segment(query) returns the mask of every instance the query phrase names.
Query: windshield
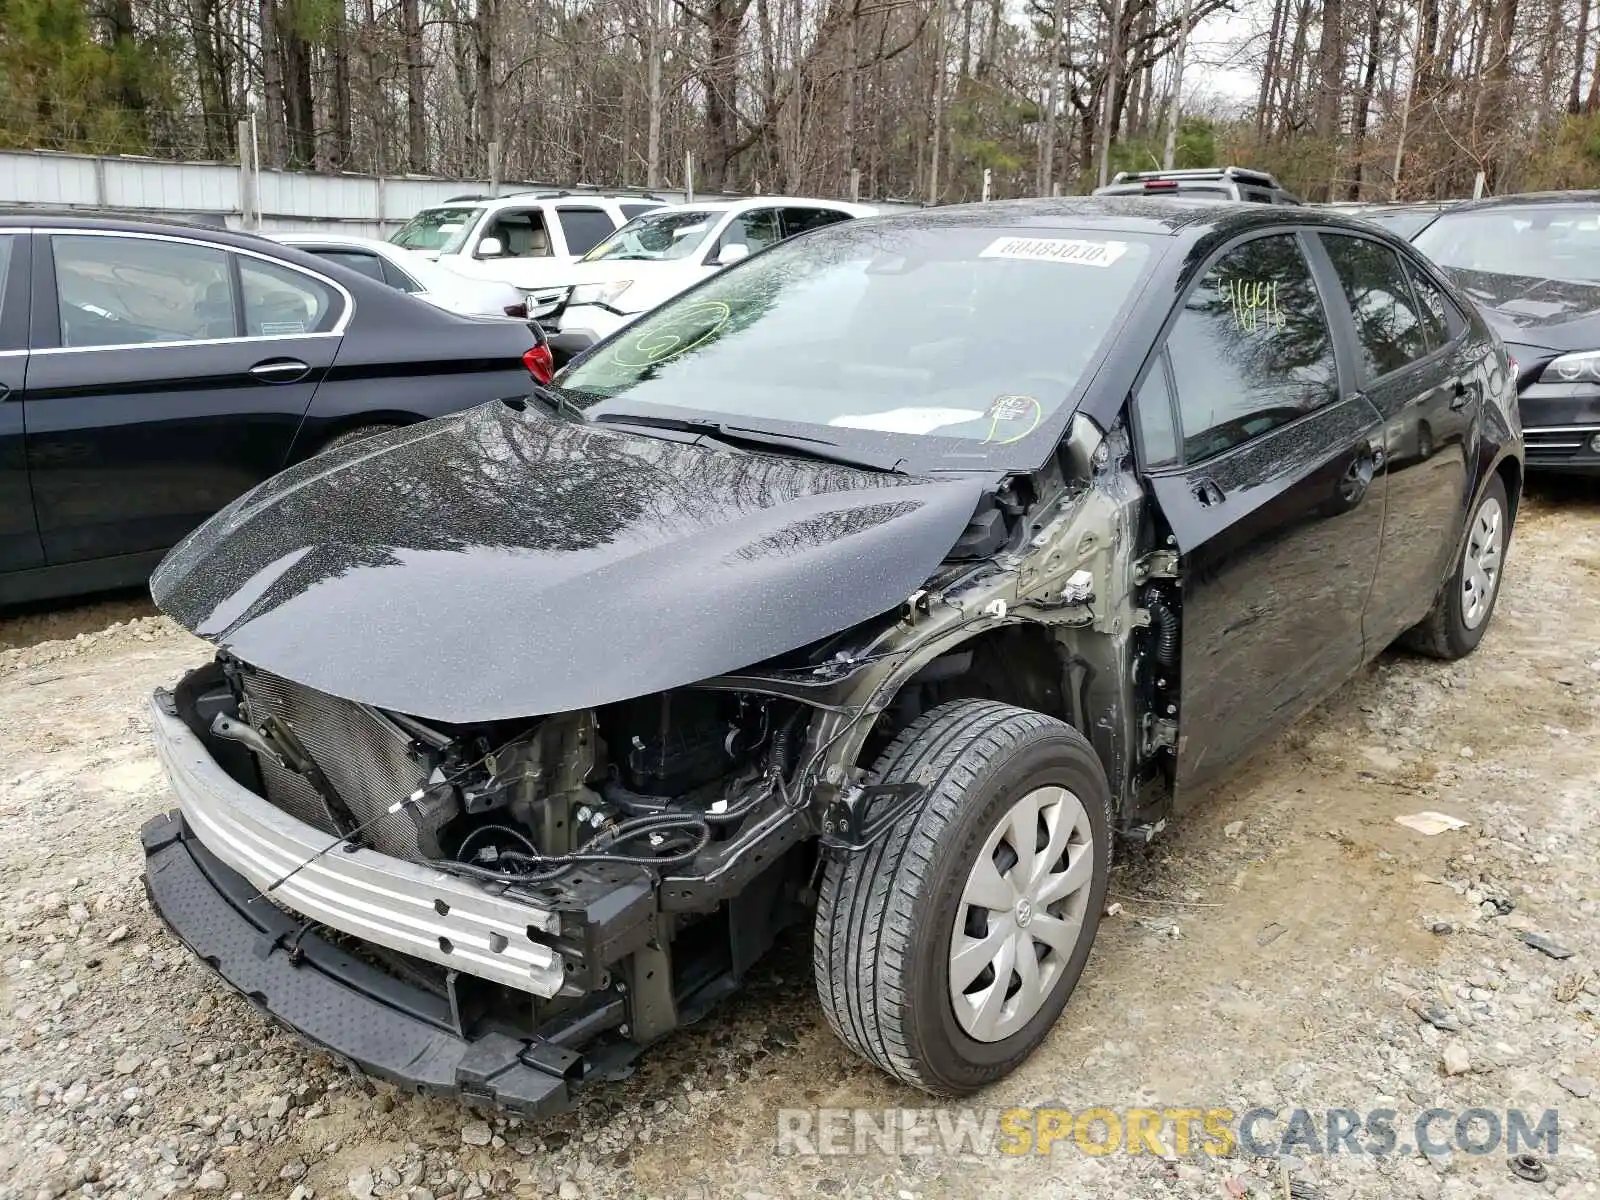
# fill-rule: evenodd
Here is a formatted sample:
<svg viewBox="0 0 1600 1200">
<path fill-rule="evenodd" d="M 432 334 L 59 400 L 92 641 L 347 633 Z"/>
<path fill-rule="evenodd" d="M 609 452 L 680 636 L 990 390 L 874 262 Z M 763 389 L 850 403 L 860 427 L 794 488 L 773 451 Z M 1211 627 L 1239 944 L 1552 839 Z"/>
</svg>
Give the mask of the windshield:
<svg viewBox="0 0 1600 1200">
<path fill-rule="evenodd" d="M 1442 266 L 1461 270 L 1583 282 L 1600 282 L 1600 205 L 1538 205 L 1523 207 L 1505 207 L 1444 214 L 1415 237 L 1414 246 Z"/>
<path fill-rule="evenodd" d="M 1399 237 L 1409 239 L 1430 222 L 1437 214 L 1431 210 L 1410 210 L 1388 211 L 1381 209 L 1372 209 L 1349 214 L 1379 226 Z"/>
<path fill-rule="evenodd" d="M 1038 446 L 1019 446 L 1076 398 L 1155 255 L 1147 239 L 1068 229 L 1026 230 L 907 220 L 841 225 L 772 248 L 650 313 L 566 370 L 556 382 L 577 393 L 592 418 L 606 413 L 690 410 L 738 423 L 771 422 L 831 427 L 829 441 L 894 439 L 896 451 L 923 460 L 960 458 L 964 465 L 1038 466 Z"/>
<path fill-rule="evenodd" d="M 702 245 L 721 214 L 713 210 L 678 210 L 641 216 L 627 223 L 581 258 L 582 263 L 609 260 L 680 260 L 693 256 Z"/>
<path fill-rule="evenodd" d="M 466 238 L 482 209 L 478 207 L 446 207 L 422 210 L 388 239 L 393 243 L 410 249 L 427 250 L 449 253 L 459 248 Z"/>
</svg>

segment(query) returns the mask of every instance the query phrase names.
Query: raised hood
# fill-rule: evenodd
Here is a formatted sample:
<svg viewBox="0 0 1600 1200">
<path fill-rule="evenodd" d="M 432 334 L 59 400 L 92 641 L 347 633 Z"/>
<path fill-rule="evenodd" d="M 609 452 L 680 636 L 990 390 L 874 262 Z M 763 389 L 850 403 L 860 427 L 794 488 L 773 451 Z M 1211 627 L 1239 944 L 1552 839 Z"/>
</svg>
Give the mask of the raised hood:
<svg viewBox="0 0 1600 1200">
<path fill-rule="evenodd" d="M 786 457 L 656 439 L 491 404 L 322 455 L 288 470 L 230 505 L 178 545 L 152 576 L 158 606 L 190 630 L 262 669 L 344 698 L 446 722 L 474 722 L 580 709 L 680 686 L 782 654 L 891 609 L 922 584 L 949 552 L 975 510 L 982 483 L 971 477 L 934 481 Z"/>
</svg>

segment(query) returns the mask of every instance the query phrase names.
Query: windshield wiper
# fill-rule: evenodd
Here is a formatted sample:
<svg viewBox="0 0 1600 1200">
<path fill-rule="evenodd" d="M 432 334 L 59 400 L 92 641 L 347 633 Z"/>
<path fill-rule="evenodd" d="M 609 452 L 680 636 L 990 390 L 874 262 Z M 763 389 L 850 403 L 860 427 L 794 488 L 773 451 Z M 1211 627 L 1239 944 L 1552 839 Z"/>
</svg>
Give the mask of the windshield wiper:
<svg viewBox="0 0 1600 1200">
<path fill-rule="evenodd" d="M 597 423 L 615 424 L 698 434 L 704 439 L 740 449 L 777 450 L 813 460 L 895 474 L 908 474 L 902 467 L 903 459 L 895 459 L 892 463 L 839 448 L 838 443 L 826 439 L 739 426 L 704 418 L 683 418 L 631 413 L 608 412 L 595 415 L 592 420 Z"/>
<path fill-rule="evenodd" d="M 530 388 L 530 394 L 544 403 L 555 412 L 580 422 L 587 422 L 588 418 L 583 409 L 578 406 L 561 390 L 549 385 L 532 384 Z"/>
</svg>

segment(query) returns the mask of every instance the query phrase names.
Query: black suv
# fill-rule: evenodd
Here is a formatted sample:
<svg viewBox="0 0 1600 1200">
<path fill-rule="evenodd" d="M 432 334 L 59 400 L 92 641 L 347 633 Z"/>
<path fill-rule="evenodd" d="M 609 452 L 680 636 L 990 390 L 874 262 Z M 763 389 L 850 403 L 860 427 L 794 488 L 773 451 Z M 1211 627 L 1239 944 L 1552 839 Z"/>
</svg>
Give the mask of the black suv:
<svg viewBox="0 0 1600 1200">
<path fill-rule="evenodd" d="M 1243 168 L 1229 167 L 1143 172 L 1118 172 L 1109 185 L 1095 189 L 1093 195 L 1181 196 L 1184 200 L 1211 199 L 1283 204 L 1301 204 L 1300 199 L 1289 192 L 1269 173 Z"/>
</svg>

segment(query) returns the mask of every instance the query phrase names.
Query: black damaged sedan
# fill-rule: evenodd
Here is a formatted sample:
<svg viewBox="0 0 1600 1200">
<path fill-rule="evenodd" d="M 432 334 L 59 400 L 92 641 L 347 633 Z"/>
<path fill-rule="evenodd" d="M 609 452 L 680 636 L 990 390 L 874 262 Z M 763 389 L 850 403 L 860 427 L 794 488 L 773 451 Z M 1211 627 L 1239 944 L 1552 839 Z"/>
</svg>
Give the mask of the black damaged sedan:
<svg viewBox="0 0 1600 1200">
<path fill-rule="evenodd" d="M 154 734 L 179 807 L 143 828 L 150 899 L 172 930 L 231 985 L 310 1039 L 402 1085 L 529 1113 L 552 1112 L 730 992 L 786 925 L 812 926 L 817 997 L 844 1042 L 901 1080 L 939 1094 L 965 1094 L 1007 1074 L 1043 1041 L 1084 971 L 1103 907 L 1115 837 L 1151 837 L 1213 781 L 1395 641 L 1441 659 L 1471 654 L 1490 626 L 1521 489 L 1522 452 L 1506 350 L 1449 282 L 1406 245 L 1379 231 L 1301 208 L 1094 199 L 983 205 L 854 222 L 781 244 L 714 277 L 597 347 L 536 395 L 381 436 L 292 468 L 225 509 L 175 549 L 152 580 L 160 607 L 218 647 L 215 660 L 152 698 Z"/>
</svg>

